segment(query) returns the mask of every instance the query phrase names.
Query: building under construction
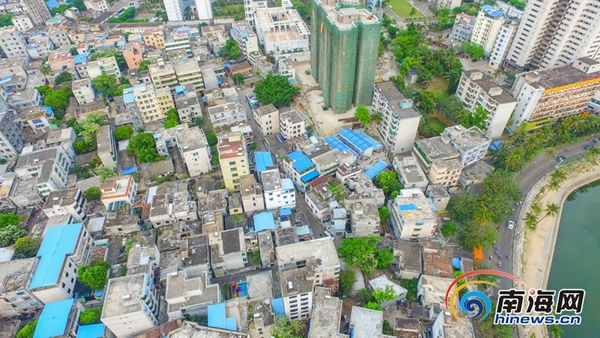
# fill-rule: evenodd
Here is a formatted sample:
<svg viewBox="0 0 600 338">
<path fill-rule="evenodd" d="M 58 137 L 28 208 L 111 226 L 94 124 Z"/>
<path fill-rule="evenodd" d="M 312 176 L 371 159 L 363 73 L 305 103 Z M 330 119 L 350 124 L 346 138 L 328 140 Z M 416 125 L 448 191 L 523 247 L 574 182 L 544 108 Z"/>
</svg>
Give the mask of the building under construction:
<svg viewBox="0 0 600 338">
<path fill-rule="evenodd" d="M 359 105 L 367 105 L 371 104 L 379 44 L 381 24 L 378 18 L 370 12 L 362 7 L 362 2 L 354 0 L 313 0 L 311 43 L 311 66 L 313 75 L 318 82 L 322 90 L 326 105 L 331 107 L 336 112 L 344 112 L 351 108 L 352 104 Z"/>
</svg>

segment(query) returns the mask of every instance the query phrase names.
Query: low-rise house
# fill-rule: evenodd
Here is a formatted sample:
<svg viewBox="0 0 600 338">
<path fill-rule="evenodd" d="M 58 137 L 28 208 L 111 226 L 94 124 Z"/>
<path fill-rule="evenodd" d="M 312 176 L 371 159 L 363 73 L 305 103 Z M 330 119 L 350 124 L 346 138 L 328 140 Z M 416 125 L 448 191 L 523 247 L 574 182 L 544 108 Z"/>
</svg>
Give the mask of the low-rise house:
<svg viewBox="0 0 600 338">
<path fill-rule="evenodd" d="M 445 211 L 450 199 L 450 195 L 447 190 L 440 186 L 436 185 L 429 185 L 426 190 L 426 197 L 430 198 L 430 199 L 438 212 Z"/>
<path fill-rule="evenodd" d="M 213 190 L 208 192 L 202 191 L 198 193 L 198 213 L 201 217 L 206 214 L 216 213 L 227 214 L 227 200 L 229 196 L 228 190 L 224 189 L 220 189 L 218 190 Z"/>
<path fill-rule="evenodd" d="M 379 226 L 381 222 L 379 216 L 377 205 L 375 200 L 371 198 L 365 198 L 361 199 L 355 199 L 351 200 L 347 199 L 345 202 L 345 208 L 350 216 L 351 234 L 352 237 L 364 237 L 372 235 L 379 235 Z"/>
<path fill-rule="evenodd" d="M 115 210 L 106 213 L 106 217 L 104 227 L 104 231 L 107 235 L 112 236 L 125 236 L 132 233 L 137 232 L 143 229 L 143 224 L 140 216 L 128 207 L 123 208 L 125 209 Z"/>
<path fill-rule="evenodd" d="M 280 162 L 283 168 L 283 171 L 287 177 L 292 179 L 298 189 L 303 193 L 307 189 L 309 182 L 319 176 L 319 172 L 317 171 L 313 162 L 303 153 L 299 149 L 288 154 Z"/>
<path fill-rule="evenodd" d="M 142 170 L 146 185 L 150 185 L 156 182 L 156 180 L 161 178 L 170 177 L 174 174 L 174 170 L 173 159 L 170 157 L 166 157 L 163 161 L 156 162 L 145 164 Z"/>
<path fill-rule="evenodd" d="M 190 122 L 195 118 L 202 115 L 201 105 L 195 90 L 194 86 L 191 84 L 186 84 L 186 85 L 175 87 L 175 97 L 174 95 L 175 106 L 178 111 L 178 115 L 180 120 L 185 123 Z"/>
<path fill-rule="evenodd" d="M 72 91 L 79 105 L 87 104 L 93 102 L 95 98 L 95 91 L 92 84 L 91 79 L 86 77 L 79 80 L 72 81 Z"/>
<path fill-rule="evenodd" d="M 24 259 L 12 260 L 0 263 L 0 270 L 2 273 L 0 276 L 0 311 L 4 317 L 16 317 L 24 314 L 33 313 L 43 307 L 43 303 L 31 292 L 28 287 L 38 262 L 36 257 Z"/>
<path fill-rule="evenodd" d="M 394 260 L 392 263 L 396 277 L 403 279 L 409 279 L 418 278 L 422 273 L 422 263 L 421 244 L 412 241 L 400 240 L 394 240 L 393 250 Z"/>
<path fill-rule="evenodd" d="M 172 128 L 166 129 L 159 134 L 155 136 L 156 147 L 159 153 L 163 156 L 169 156 L 169 149 L 175 146 L 178 148 L 185 162 L 190 177 L 198 176 L 202 174 L 211 172 L 211 157 L 209 145 L 203 130 L 197 127 L 189 128 L 187 124 L 183 124 Z"/>
<path fill-rule="evenodd" d="M 425 189 L 429 183 L 427 178 L 414 156 L 409 156 L 405 157 L 395 157 L 393 164 L 394 169 L 398 174 L 398 178 L 405 188 L 416 188 Z"/>
<path fill-rule="evenodd" d="M 77 278 L 77 272 L 80 267 L 86 264 L 88 257 L 93 245 L 92 239 L 83 224 L 79 223 L 74 223 L 56 227 L 49 229 L 46 233 L 37 254 L 39 261 L 29 285 L 29 289 L 38 299 L 44 303 L 48 303 L 72 298 Z"/>
<path fill-rule="evenodd" d="M 82 192 L 78 187 L 52 191 L 48 196 L 42 208 L 47 217 L 62 216 L 68 215 L 78 222 L 82 222 L 86 220 L 87 216 L 85 212 L 87 201 Z"/>
<path fill-rule="evenodd" d="M 148 245 L 142 245 L 141 243 L 137 243 L 132 247 L 130 248 L 127 259 L 127 274 L 131 275 L 139 273 L 152 273 L 156 269 L 160 267 L 161 256 L 157 246 L 153 243 Z"/>
<path fill-rule="evenodd" d="M 464 189 L 468 191 L 472 186 L 478 186 L 482 184 L 484 179 L 488 177 L 495 169 L 494 167 L 485 162 L 481 161 L 463 169 L 459 178 L 459 185 Z"/>
<path fill-rule="evenodd" d="M 282 207 L 295 208 L 296 204 L 295 197 L 296 199 L 293 183 L 290 179 L 282 178 L 280 176 L 279 169 L 275 168 L 273 169 L 266 170 L 260 173 L 261 181 L 263 185 L 264 200 L 266 209 L 269 210 L 278 209 Z"/>
<path fill-rule="evenodd" d="M 23 151 L 19 157 L 17 164 L 14 170 L 18 177 L 23 180 L 32 179 L 35 181 L 35 185 L 41 195 L 46 197 L 52 191 L 66 188 L 68 183 L 69 172 L 73 159 L 61 146 L 50 148 L 31 151 Z"/>
<path fill-rule="evenodd" d="M 305 120 L 296 109 L 291 109 L 291 110 L 279 113 L 279 131 L 282 137 L 287 140 L 305 135 L 306 131 Z"/>
<path fill-rule="evenodd" d="M 182 263 L 182 267 L 186 274 L 190 278 L 200 277 L 204 274 L 210 272 L 209 251 L 208 238 L 208 234 L 198 235 L 188 236 L 181 239 L 180 247 L 180 251 Z M 208 278 L 210 279 L 210 274 L 207 274 Z"/>
<path fill-rule="evenodd" d="M 452 260 L 454 257 L 453 252 L 450 250 L 441 249 L 433 247 L 423 247 L 423 275 L 445 278 L 454 279 L 454 270 L 452 264 Z"/>
<path fill-rule="evenodd" d="M 279 133 L 280 129 L 280 121 L 279 110 L 270 104 L 253 110 L 253 117 L 257 124 L 259 129 L 263 135 L 275 134 Z"/>
<path fill-rule="evenodd" d="M 454 189 L 458 186 L 458 182 L 463 166 L 459 158 L 460 154 L 450 143 L 450 139 L 445 135 L 440 136 L 427 139 L 422 139 L 415 141 L 413 148 L 413 154 L 418 161 L 424 171 L 428 176 L 430 183 L 442 185 L 446 188 L 450 189 Z"/>
<path fill-rule="evenodd" d="M 445 302 L 445 297 L 449 287 L 453 281 L 453 278 L 448 278 L 432 276 L 427 274 L 424 274 L 420 276 L 417 287 L 417 296 L 423 306 L 427 309 L 436 306 L 442 306 Z M 450 292 L 455 288 L 453 288 Z"/>
<path fill-rule="evenodd" d="M 378 209 L 383 206 L 385 202 L 385 195 L 382 189 L 376 187 L 372 180 L 364 172 L 360 171 L 354 175 L 350 177 L 346 180 L 346 186 L 350 192 L 348 199 L 372 198 L 375 202 Z"/>
<path fill-rule="evenodd" d="M 153 196 L 151 201 L 147 201 L 152 204 L 149 217 L 154 227 L 158 227 L 167 225 L 182 221 L 190 221 L 198 219 L 197 209 L 197 205 L 192 199 L 188 189 L 189 187 L 187 181 L 174 181 L 172 182 L 165 182 L 156 187 L 156 192 Z"/>
<path fill-rule="evenodd" d="M 233 125 L 247 120 L 245 109 L 239 102 L 229 102 L 222 104 L 208 107 L 207 112 L 208 116 L 212 123 L 213 127 L 221 127 Z"/>
<path fill-rule="evenodd" d="M 72 157 L 70 158 L 75 158 L 76 155 L 73 148 L 73 144 L 77 138 L 77 135 L 72 127 L 67 128 L 61 129 L 48 132 L 46 139 L 46 146 L 50 148 L 57 146 L 62 146 L 65 151 Z"/>
<path fill-rule="evenodd" d="M 222 277 L 231 274 L 233 269 L 234 270 L 242 269 L 248 261 L 246 253 L 246 248 L 243 231 L 241 228 L 236 228 L 219 232 L 213 237 L 217 237 L 217 244 L 210 246 L 211 267 L 216 277 Z M 213 236 L 211 235 L 211 241 Z"/>
<path fill-rule="evenodd" d="M 445 128 L 444 133 L 450 140 L 450 144 L 459 152 L 459 159 L 463 167 L 471 165 L 483 159 L 491 143 L 491 138 L 487 137 L 480 129 L 475 126 L 467 129 L 459 125 Z"/>
<path fill-rule="evenodd" d="M 271 266 L 275 264 L 274 255 L 275 253 L 274 248 L 273 235 L 271 231 L 262 231 L 257 233 L 257 238 L 259 246 L 259 252 L 261 260 L 261 264 L 263 267 L 267 267 Z"/>
<path fill-rule="evenodd" d="M 431 236 L 435 232 L 437 224 L 437 211 L 434 205 L 430 199 L 426 197 L 420 189 L 402 189 L 399 194 L 395 199 L 388 202 L 388 208 L 390 212 L 392 226 L 392 230 L 396 233 L 397 238 L 408 240 Z"/>
<path fill-rule="evenodd" d="M 47 132 L 52 129 L 57 127 L 53 127 L 51 121 L 54 115 L 52 109 L 46 106 L 42 106 L 39 110 L 34 111 L 30 111 L 27 115 L 26 120 L 31 129 L 36 133 L 43 133 Z"/>
<path fill-rule="evenodd" d="M 240 177 L 240 191 L 242 200 L 242 204 L 244 212 L 248 214 L 259 211 L 265 210 L 265 206 L 263 192 L 261 185 L 257 183 L 253 175 L 247 175 Z"/>
<path fill-rule="evenodd" d="M 121 176 L 117 178 L 112 178 L 108 179 L 101 184 L 100 189 L 102 193 L 101 201 L 108 210 L 119 209 L 123 208 L 126 204 L 132 207 L 135 203 L 135 198 L 137 194 L 138 184 L 130 174 L 125 176 Z"/>
<path fill-rule="evenodd" d="M 309 156 L 310 160 L 314 163 L 316 169 L 321 176 L 330 175 L 334 174 L 339 166 L 345 163 L 353 163 L 356 161 L 356 157 L 353 153 L 349 152 L 344 153 L 335 148 L 332 148 L 326 144 L 320 144 L 316 147 L 319 150 L 314 150 Z"/>
<path fill-rule="evenodd" d="M 188 277 L 185 271 L 171 273 L 167 276 L 166 283 L 165 300 L 167 303 L 167 313 L 170 320 L 182 318 L 186 315 L 191 315 L 206 314 L 206 310 L 209 305 L 221 302 L 221 292 L 218 284 L 209 285 L 206 272 L 200 276 L 192 278 Z"/>
</svg>

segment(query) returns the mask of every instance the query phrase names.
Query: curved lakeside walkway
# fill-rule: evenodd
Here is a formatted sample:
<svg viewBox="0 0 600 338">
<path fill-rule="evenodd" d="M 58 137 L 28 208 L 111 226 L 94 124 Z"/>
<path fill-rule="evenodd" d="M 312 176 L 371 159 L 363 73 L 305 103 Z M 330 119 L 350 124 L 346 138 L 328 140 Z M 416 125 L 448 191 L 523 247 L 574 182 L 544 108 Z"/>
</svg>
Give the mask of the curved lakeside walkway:
<svg viewBox="0 0 600 338">
<path fill-rule="evenodd" d="M 545 289 L 547 285 L 559 227 L 564 203 L 566 199 L 572 192 L 580 187 L 600 179 L 600 164 L 593 165 L 582 160 L 573 164 L 576 167 L 581 168 L 581 171 L 570 171 L 578 173 L 572 177 L 568 177 L 561 185 L 558 191 L 541 192 L 543 196 L 537 203 L 542 210 L 539 215 L 540 220 L 537 225 L 535 230 L 526 229 L 523 220 L 526 213 L 530 211 L 535 198 L 549 180 L 551 172 L 540 179 L 526 195 L 515 229 L 513 245 L 513 274 L 522 278 L 525 283 L 524 289 L 537 288 Z M 545 325 L 536 325 L 523 328 L 522 326 L 518 328 L 520 337 L 529 337 L 534 333 L 538 338 L 547 336 L 547 330 Z M 546 206 L 553 203 L 559 204 L 560 210 L 556 216 L 545 216 L 544 210 Z M 514 287 L 521 288 L 520 284 Z"/>
</svg>

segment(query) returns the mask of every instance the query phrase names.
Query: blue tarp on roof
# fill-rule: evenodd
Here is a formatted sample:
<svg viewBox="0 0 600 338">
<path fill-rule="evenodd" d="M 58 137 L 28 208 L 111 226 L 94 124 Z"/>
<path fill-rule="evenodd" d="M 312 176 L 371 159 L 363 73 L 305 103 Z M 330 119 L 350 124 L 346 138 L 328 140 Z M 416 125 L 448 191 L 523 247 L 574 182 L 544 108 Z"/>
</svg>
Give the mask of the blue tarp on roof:
<svg viewBox="0 0 600 338">
<path fill-rule="evenodd" d="M 290 215 L 292 214 L 292 210 L 289 208 L 281 208 L 280 211 L 280 216 L 285 216 Z"/>
<path fill-rule="evenodd" d="M 238 330 L 236 324 L 235 317 L 231 317 L 227 318 L 226 315 L 226 309 L 224 303 L 220 303 L 218 304 L 208 305 L 208 326 L 210 327 L 224 329 L 234 331 Z"/>
<path fill-rule="evenodd" d="M 222 84 L 222 81 L 220 77 L 217 77 L 217 84 L 220 85 Z"/>
<path fill-rule="evenodd" d="M 455 257 L 452 259 L 452 263 L 453 267 L 457 270 L 460 270 L 461 268 L 461 258 L 459 257 Z"/>
<path fill-rule="evenodd" d="M 133 167 L 127 168 L 122 170 L 122 175 L 129 175 L 137 172 L 138 170 L 139 169 L 135 166 Z"/>
<path fill-rule="evenodd" d="M 60 5 L 57 0 L 47 0 L 45 2 L 49 9 L 52 10 L 54 8 L 59 6 Z"/>
<path fill-rule="evenodd" d="M 81 231 L 82 223 L 74 223 L 60 226 L 48 229 L 37 254 L 40 259 L 37 267 L 35 271 L 29 289 L 33 289 L 46 286 L 56 285 L 58 277 L 65 259 L 66 255 L 73 253 Z"/>
<path fill-rule="evenodd" d="M 493 151 L 499 150 L 500 149 L 503 142 L 504 141 L 495 141 L 497 142 L 493 142 L 490 146 L 490 149 Z"/>
<path fill-rule="evenodd" d="M 292 180 L 287 178 L 283 178 L 280 180 L 282 187 L 282 189 L 287 192 L 288 191 L 290 191 L 294 189 L 294 185 Z"/>
<path fill-rule="evenodd" d="M 324 139 L 326 143 L 330 145 L 332 147 L 337 149 L 341 152 L 349 152 L 353 154 L 354 156 L 358 156 L 358 154 L 353 150 L 337 138 L 337 137 L 333 136 L 329 136 Z"/>
<path fill-rule="evenodd" d="M 301 181 L 304 183 L 306 183 L 311 180 L 319 176 L 319 173 L 316 169 L 301 177 Z"/>
<path fill-rule="evenodd" d="M 348 143 L 361 152 L 365 152 L 373 146 L 361 136 L 355 132 L 347 128 L 340 131 L 338 135 L 342 140 Z"/>
<path fill-rule="evenodd" d="M 176 86 L 175 90 L 176 94 L 181 94 L 185 93 L 185 89 L 184 86 Z"/>
<path fill-rule="evenodd" d="M 406 211 L 415 210 L 417 209 L 415 205 L 413 204 L 402 204 L 404 205 L 400 205 L 399 208 L 402 211 Z"/>
<path fill-rule="evenodd" d="M 300 151 L 298 150 L 297 150 L 287 155 L 289 156 L 287 157 L 293 161 L 293 167 L 297 172 L 301 173 L 308 169 L 309 169 L 315 166 L 314 165 L 310 159 Z"/>
<path fill-rule="evenodd" d="M 496 11 L 489 13 L 487 13 L 487 15 L 493 18 L 495 18 L 503 16 L 504 14 L 502 10 L 496 10 Z"/>
<path fill-rule="evenodd" d="M 79 326 L 79 328 L 77 334 L 77 338 L 103 338 L 104 336 L 105 328 L 106 328 L 104 324 L 92 324 L 94 325 L 89 325 Z"/>
<path fill-rule="evenodd" d="M 273 230 L 276 228 L 273 214 L 270 212 L 263 212 L 253 216 L 253 218 L 255 230 L 257 232 L 264 230 Z"/>
<path fill-rule="evenodd" d="M 375 151 L 379 150 L 383 148 L 383 145 L 374 139 L 369 135 L 364 132 L 363 130 L 360 130 L 356 132 L 356 133 L 361 136 L 369 143 L 373 146 L 373 150 Z"/>
<path fill-rule="evenodd" d="M 38 320 L 33 337 L 36 338 L 45 338 L 49 337 L 64 336 L 70 312 L 75 299 L 69 299 L 61 301 L 46 303 Z M 53 229 L 52 228 L 48 230 L 48 232 Z M 57 242 L 56 244 L 62 244 Z M 48 235 L 46 235 L 45 240 Z"/>
<path fill-rule="evenodd" d="M 80 55 L 76 55 L 74 59 L 74 63 L 77 64 L 84 63 L 88 62 L 89 59 L 89 55 L 87 54 L 78 54 Z"/>
<path fill-rule="evenodd" d="M 373 167 L 370 168 L 365 171 L 366 176 L 370 178 L 368 179 L 372 179 L 374 178 L 386 168 L 390 165 L 386 162 L 382 160 L 378 161 Z"/>
<path fill-rule="evenodd" d="M 270 152 L 256 152 L 254 158 L 255 163 L 257 172 L 260 173 L 266 170 L 267 167 L 273 166 L 273 164 L 272 157 Z"/>
<path fill-rule="evenodd" d="M 271 299 L 271 303 L 273 311 L 276 315 L 285 316 L 285 309 L 284 305 L 283 300 L 282 298 Z"/>
</svg>

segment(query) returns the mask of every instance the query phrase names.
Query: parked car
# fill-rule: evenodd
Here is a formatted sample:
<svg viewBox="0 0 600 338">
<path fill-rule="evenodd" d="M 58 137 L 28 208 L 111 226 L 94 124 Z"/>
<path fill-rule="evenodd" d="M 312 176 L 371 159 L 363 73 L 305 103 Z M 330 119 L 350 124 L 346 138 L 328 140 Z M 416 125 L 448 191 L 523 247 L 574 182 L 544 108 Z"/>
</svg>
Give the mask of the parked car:
<svg viewBox="0 0 600 338">
<path fill-rule="evenodd" d="M 512 221 L 508 221 L 507 227 L 509 230 L 513 230 L 514 226 L 514 222 Z"/>
<path fill-rule="evenodd" d="M 472 62 L 476 62 L 479 60 L 477 59 L 472 59 Z"/>
<path fill-rule="evenodd" d="M 556 161 L 561 162 L 565 161 L 566 159 L 566 157 L 561 155 L 557 157 L 556 160 Z"/>
<path fill-rule="evenodd" d="M 591 144 L 584 147 L 585 150 L 590 150 L 594 148 L 595 146 Z"/>
</svg>

